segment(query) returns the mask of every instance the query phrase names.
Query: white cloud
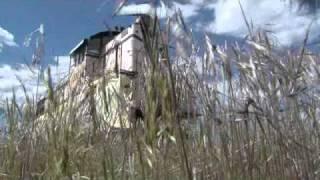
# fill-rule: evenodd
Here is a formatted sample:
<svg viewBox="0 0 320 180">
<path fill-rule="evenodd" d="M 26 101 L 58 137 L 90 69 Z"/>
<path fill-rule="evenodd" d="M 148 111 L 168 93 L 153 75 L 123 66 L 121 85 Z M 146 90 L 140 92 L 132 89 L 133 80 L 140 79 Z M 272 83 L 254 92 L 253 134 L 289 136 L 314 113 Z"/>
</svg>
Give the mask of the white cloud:
<svg viewBox="0 0 320 180">
<path fill-rule="evenodd" d="M 17 45 L 14 40 L 14 35 L 9 32 L 8 31 L 4 29 L 0 26 L 0 52 L 5 45 L 8 46 L 17 46 Z"/>
<path fill-rule="evenodd" d="M 14 89 L 17 99 L 20 102 L 24 100 L 25 96 L 19 80 L 23 83 L 27 91 L 28 96 L 33 97 L 36 93 L 38 88 L 38 93 L 43 95 L 46 91 L 46 87 L 43 81 L 41 80 L 38 87 L 38 79 L 39 70 L 34 68 L 30 69 L 31 68 L 26 65 L 19 64 L 16 68 L 9 65 L 0 65 L 0 100 L 4 100 L 12 97 L 12 90 Z M 55 84 L 65 78 L 69 70 L 69 56 L 62 56 L 55 59 L 55 64 L 50 65 L 51 69 L 51 73 L 53 82 Z"/>
<path fill-rule="evenodd" d="M 298 4 L 289 5 L 289 1 L 269 0 L 241 0 L 241 4 L 248 20 L 253 22 L 254 26 L 257 28 L 261 28 L 273 31 L 275 36 L 282 45 L 290 45 L 298 41 L 302 41 L 305 35 L 306 29 L 313 19 L 312 15 L 309 15 L 298 13 Z M 237 1 L 229 0 L 224 1 L 220 0 L 215 5 L 215 12 L 216 20 L 210 25 L 210 29 L 219 34 L 224 33 L 236 36 L 244 36 L 248 31 L 241 13 L 240 5 Z M 314 31 L 319 28 L 319 21 L 316 20 L 312 28 L 311 38 L 315 38 L 319 31 Z M 320 14 L 316 14 L 317 17 Z"/>
<path fill-rule="evenodd" d="M 122 8 L 116 12 L 116 15 L 126 15 L 124 16 L 131 15 L 137 15 L 146 14 L 152 16 L 153 16 L 155 11 L 156 11 L 157 16 L 161 17 L 165 17 L 172 12 L 168 9 L 167 8 L 163 2 L 161 0 L 161 3 L 159 7 L 154 7 L 150 4 L 149 3 L 137 4 L 131 4 L 120 7 Z"/>
<path fill-rule="evenodd" d="M 184 17 L 185 18 L 187 19 L 193 16 L 196 16 L 198 12 L 196 12 L 200 9 L 201 5 L 201 2 L 199 1 L 194 1 L 194 0 L 190 3 L 192 4 L 183 4 L 177 3 L 175 2 L 174 4 L 175 8 L 179 9 L 181 10 Z"/>
<path fill-rule="evenodd" d="M 251 21 L 256 29 L 264 29 L 271 30 L 274 36 L 281 45 L 291 45 L 295 43 L 301 43 L 304 38 L 308 25 L 313 21 L 310 35 L 310 39 L 319 38 L 320 32 L 316 30 L 320 29 L 320 20 L 318 20 L 314 17 L 319 17 L 320 11 L 313 15 L 308 14 L 298 10 L 299 9 L 298 1 L 290 5 L 288 0 L 240 0 L 242 6 L 248 20 Z M 205 8 L 206 10 L 215 9 L 211 11 L 215 17 L 210 24 L 196 23 L 198 25 L 197 29 L 201 30 L 205 29 L 206 31 L 218 34 L 224 34 L 239 37 L 244 37 L 248 32 L 246 25 L 243 18 L 239 3 L 237 0 L 218 0 L 214 1 L 196 0 L 192 0 L 187 4 L 183 5 L 175 3 L 177 7 L 181 8 L 184 13 L 185 18 L 198 15 L 203 12 L 198 8 Z"/>
<path fill-rule="evenodd" d="M 203 4 L 204 3 L 200 0 L 201 1 L 196 0 L 192 0 L 190 4 L 182 4 L 177 2 L 173 2 L 173 7 L 169 8 L 161 1 L 160 6 L 156 7 L 156 9 L 151 5 L 149 3 L 139 4 L 130 4 L 123 6 L 120 10 L 115 13 L 118 15 L 129 15 L 146 14 L 153 15 L 154 11 L 155 10 L 158 17 L 163 18 L 173 15 L 175 11 L 175 9 L 179 9 L 182 11 L 185 18 L 189 18 L 193 16 L 197 15 L 197 12 Z"/>
</svg>

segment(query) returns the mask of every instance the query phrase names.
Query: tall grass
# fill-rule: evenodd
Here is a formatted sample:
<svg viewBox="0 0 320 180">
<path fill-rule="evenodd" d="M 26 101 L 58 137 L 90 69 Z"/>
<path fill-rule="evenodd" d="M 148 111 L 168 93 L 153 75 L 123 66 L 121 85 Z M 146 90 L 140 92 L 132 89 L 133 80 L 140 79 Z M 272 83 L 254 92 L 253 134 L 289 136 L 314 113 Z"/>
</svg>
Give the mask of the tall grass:
<svg viewBox="0 0 320 180">
<path fill-rule="evenodd" d="M 20 109 L 14 98 L 6 103 L 7 130 L 1 134 L 0 153 L 0 179 L 211 179 L 320 179 L 320 173 L 319 89 L 318 85 L 320 72 L 318 55 L 311 54 L 305 47 L 306 40 L 299 53 L 280 51 L 272 42 L 264 32 L 251 34 L 247 45 L 251 47 L 244 50 L 236 44 L 229 44 L 223 47 L 219 46 L 206 50 L 208 56 L 198 57 L 195 50 L 190 58 L 172 57 L 167 64 L 159 62 L 161 39 L 158 39 L 159 28 L 154 21 L 152 26 L 142 24 L 146 51 L 149 57 L 145 65 L 145 73 L 141 76 L 143 84 L 143 106 L 144 118 L 133 121 L 131 128 L 122 128 L 114 129 L 105 124 L 105 120 L 98 113 L 103 110 L 96 107 L 95 91 L 101 91 L 105 112 L 108 112 L 110 96 L 117 96 L 123 100 L 122 94 L 115 94 L 104 88 L 100 89 L 91 82 L 82 81 L 79 90 L 83 92 L 83 102 L 75 104 L 76 92 L 68 92 L 64 98 L 53 92 L 53 87 L 48 83 L 49 94 L 45 116 L 37 119 L 34 102 L 28 100 L 24 108 Z M 100 83 L 103 88 L 108 82 L 108 76 Z M 128 105 L 125 103 L 119 111 L 124 111 Z M 190 110 L 185 114 L 184 107 Z M 197 109 L 196 112 L 189 109 Z"/>
</svg>

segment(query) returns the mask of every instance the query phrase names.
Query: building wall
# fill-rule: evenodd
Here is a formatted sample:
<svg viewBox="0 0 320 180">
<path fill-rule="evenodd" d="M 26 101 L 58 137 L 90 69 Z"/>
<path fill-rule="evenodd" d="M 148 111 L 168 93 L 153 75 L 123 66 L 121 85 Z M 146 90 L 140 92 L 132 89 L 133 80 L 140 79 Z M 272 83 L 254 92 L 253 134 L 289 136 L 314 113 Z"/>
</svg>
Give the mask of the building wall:
<svg viewBox="0 0 320 180">
<path fill-rule="evenodd" d="M 143 93 L 142 79 L 144 75 L 142 68 L 146 60 L 146 55 L 143 42 L 141 41 L 142 37 L 139 24 L 135 24 L 114 37 L 108 36 L 88 40 L 88 44 L 85 45 L 72 55 L 76 66 L 74 69 L 80 69 L 70 76 L 70 92 L 75 90 L 80 92 L 74 94 L 77 96 L 76 101 L 80 103 L 81 100 L 84 99 L 86 92 L 81 86 L 86 87 L 84 79 L 91 79 L 95 87 L 95 99 L 99 115 L 107 124 L 113 127 L 129 127 L 131 117 L 129 117 L 131 107 L 137 108 L 142 107 Z M 100 82 L 106 79 L 105 83 Z M 83 68 L 76 68 L 81 66 Z"/>
</svg>

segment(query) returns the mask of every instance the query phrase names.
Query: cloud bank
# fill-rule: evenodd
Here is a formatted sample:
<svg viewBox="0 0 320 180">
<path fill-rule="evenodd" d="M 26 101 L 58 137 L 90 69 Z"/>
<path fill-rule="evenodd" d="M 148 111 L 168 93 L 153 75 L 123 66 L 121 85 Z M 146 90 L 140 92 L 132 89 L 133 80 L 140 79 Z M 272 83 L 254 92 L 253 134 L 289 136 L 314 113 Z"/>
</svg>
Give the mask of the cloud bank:
<svg viewBox="0 0 320 180">
<path fill-rule="evenodd" d="M 5 45 L 8 46 L 17 46 L 16 42 L 14 40 L 14 35 L 12 34 L 8 31 L 4 29 L 0 26 L 0 53 Z"/>
<path fill-rule="evenodd" d="M 26 89 L 27 93 L 29 97 L 35 96 L 38 87 L 38 93 L 43 95 L 46 91 L 46 87 L 44 82 L 40 80 L 39 87 L 38 84 L 38 78 L 39 70 L 34 68 L 31 69 L 26 65 L 19 64 L 16 68 L 6 64 L 4 65 L 0 65 L 0 101 L 13 96 L 12 92 L 14 89 L 18 102 L 22 102 L 25 98 L 25 94 L 21 85 L 21 81 L 23 83 Z M 51 68 L 51 72 L 53 83 L 55 84 L 65 78 L 68 73 L 69 69 L 69 57 L 67 56 L 55 57 L 55 63 L 49 65 Z"/>
<path fill-rule="evenodd" d="M 320 31 L 316 30 L 320 28 L 320 20 L 317 19 L 320 17 L 320 11 L 316 9 L 314 13 L 308 13 L 309 8 L 303 7 L 300 10 L 299 1 L 294 1 L 291 5 L 289 0 L 240 0 L 242 6 L 248 20 L 253 23 L 255 29 L 264 29 L 272 32 L 274 39 L 278 41 L 280 45 L 289 46 L 295 43 L 301 43 L 303 40 L 308 26 L 312 22 L 310 37 L 311 40 L 316 40 L 320 36 Z M 239 3 L 237 0 L 224 0 L 208 1 L 202 0 L 198 1 L 194 0 L 189 0 L 189 2 L 185 2 L 184 4 L 176 2 L 176 7 L 179 7 L 185 15 L 187 20 L 192 17 L 198 17 L 203 11 L 201 10 L 210 10 L 214 18 L 208 23 L 201 23 L 197 25 L 196 30 L 211 32 L 217 34 L 229 35 L 242 38 L 249 32 L 244 21 Z"/>
</svg>

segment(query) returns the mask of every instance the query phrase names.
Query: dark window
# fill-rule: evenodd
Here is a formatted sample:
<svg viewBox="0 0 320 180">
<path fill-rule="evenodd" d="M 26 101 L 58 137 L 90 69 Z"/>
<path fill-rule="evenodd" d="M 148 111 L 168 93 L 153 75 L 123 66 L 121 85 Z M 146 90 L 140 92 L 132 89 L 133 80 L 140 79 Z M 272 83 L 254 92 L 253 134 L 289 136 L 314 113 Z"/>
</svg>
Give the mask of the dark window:
<svg viewBox="0 0 320 180">
<path fill-rule="evenodd" d="M 83 50 L 81 54 L 82 56 L 81 62 L 83 62 L 85 57 L 85 51 Z"/>
<path fill-rule="evenodd" d="M 103 56 L 103 61 L 102 64 L 103 62 L 102 66 L 103 71 L 104 70 L 106 65 L 106 56 Z"/>
<path fill-rule="evenodd" d="M 92 72 L 94 72 L 95 66 L 95 62 L 92 62 Z"/>
<path fill-rule="evenodd" d="M 119 46 L 117 45 L 115 48 L 116 52 L 115 65 L 116 78 L 117 77 L 119 77 L 119 72 L 118 71 L 119 67 L 118 60 L 118 55 L 119 51 L 118 50 Z"/>
</svg>

